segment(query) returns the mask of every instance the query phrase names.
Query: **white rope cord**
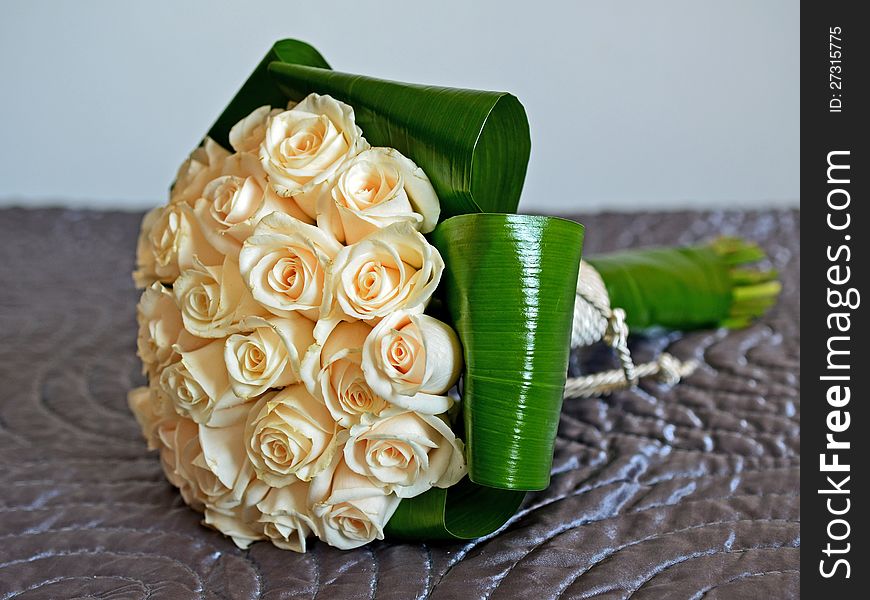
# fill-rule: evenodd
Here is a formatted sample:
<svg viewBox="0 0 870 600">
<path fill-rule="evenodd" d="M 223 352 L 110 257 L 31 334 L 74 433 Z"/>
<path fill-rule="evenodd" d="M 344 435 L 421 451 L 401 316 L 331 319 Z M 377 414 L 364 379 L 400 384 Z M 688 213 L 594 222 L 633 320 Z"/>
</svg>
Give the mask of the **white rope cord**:
<svg viewBox="0 0 870 600">
<path fill-rule="evenodd" d="M 578 276 L 572 333 L 572 348 L 588 346 L 603 339 L 608 327 L 608 321 L 611 314 L 609 298 L 605 285 L 598 272 L 585 261 L 581 261 L 580 275 Z"/>
<path fill-rule="evenodd" d="M 662 353 L 656 361 L 635 365 L 627 345 L 628 331 L 624 309 L 611 307 L 609 297 L 602 279 L 595 269 L 583 260 L 578 279 L 572 333 L 572 348 L 590 345 L 603 339 L 614 351 L 620 361 L 621 369 L 602 372 L 566 380 L 564 398 L 580 398 L 604 395 L 634 386 L 641 377 L 658 376 L 660 381 L 668 385 L 673 385 L 692 373 L 697 366 L 696 361 L 681 361 L 668 353 Z"/>
</svg>

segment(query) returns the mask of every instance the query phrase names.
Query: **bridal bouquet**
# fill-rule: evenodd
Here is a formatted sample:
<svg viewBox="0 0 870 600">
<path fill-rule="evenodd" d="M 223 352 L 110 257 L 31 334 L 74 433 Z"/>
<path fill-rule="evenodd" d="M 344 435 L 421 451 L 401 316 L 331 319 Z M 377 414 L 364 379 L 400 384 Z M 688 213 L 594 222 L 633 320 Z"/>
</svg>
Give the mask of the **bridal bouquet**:
<svg viewBox="0 0 870 600">
<path fill-rule="evenodd" d="M 205 522 L 231 536 L 241 546 L 265 537 L 282 547 L 304 552 L 306 537 L 312 534 L 339 548 L 351 548 L 380 537 L 401 499 L 456 484 L 466 473 L 463 444 L 453 431 L 448 413 L 455 401 L 447 394 L 463 369 L 459 338 L 450 326 L 424 312 L 445 270 L 441 254 L 422 235 L 433 230 L 441 212 L 438 198 L 425 172 L 394 148 L 371 147 L 356 124 L 352 107 L 325 95 L 312 94 L 286 110 L 260 106 L 230 130 L 231 154 L 208 138 L 181 167 L 168 205 L 152 210 L 143 221 L 135 279 L 145 290 L 138 306 L 138 349 L 150 386 L 132 391 L 131 403 L 151 447 L 160 449 L 164 470 L 189 505 L 204 511 Z"/>
<path fill-rule="evenodd" d="M 383 538 L 426 540 L 475 538 L 498 530 L 516 511 L 526 492 L 548 486 L 572 337 L 592 341 L 610 335 L 607 301 L 630 307 L 633 327 L 743 326 L 771 305 L 778 291 L 774 274 L 744 268 L 764 256 L 756 246 L 734 239 L 695 248 L 642 251 L 594 259 L 580 270 L 583 227 L 573 221 L 515 214 L 530 151 L 528 124 L 521 104 L 510 94 L 411 85 L 334 72 L 312 46 L 291 39 L 275 44 L 200 144 L 180 167 L 167 204 L 148 212 L 141 224 L 134 281 L 143 292 L 137 308 L 138 350 L 149 385 L 130 391 L 129 404 L 169 480 L 204 521 L 245 548 L 257 539 L 303 553 L 311 536 L 346 550 Z M 595 331 L 579 331 L 575 319 L 575 299 L 589 298 Z"/>
</svg>

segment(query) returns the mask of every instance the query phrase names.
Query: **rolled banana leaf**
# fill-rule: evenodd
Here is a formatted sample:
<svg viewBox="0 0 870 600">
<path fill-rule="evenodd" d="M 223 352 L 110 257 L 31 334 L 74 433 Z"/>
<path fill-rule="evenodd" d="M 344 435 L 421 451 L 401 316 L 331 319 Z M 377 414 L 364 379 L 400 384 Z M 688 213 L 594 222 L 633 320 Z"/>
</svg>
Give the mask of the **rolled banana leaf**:
<svg viewBox="0 0 870 600">
<path fill-rule="evenodd" d="M 756 268 L 751 265 L 767 258 L 759 245 L 737 238 L 723 237 L 705 244 L 687 247 L 637 249 L 585 258 L 600 274 L 609 294 L 611 306 L 623 308 L 626 313 L 626 322 L 633 331 L 657 327 L 679 330 L 717 327 L 742 328 L 774 305 L 781 289 L 775 270 Z"/>
<path fill-rule="evenodd" d="M 466 369 L 462 381 L 462 406 L 469 477 L 449 490 L 436 489 L 402 502 L 386 529 L 391 536 L 404 539 L 469 539 L 486 535 L 502 526 L 515 512 L 527 490 L 542 490 L 548 485 L 567 372 L 576 282 L 579 268 L 584 231 L 582 225 L 564 219 L 518 215 L 474 214 L 447 219 L 433 231 L 432 240 L 443 256 L 446 264 L 441 294 L 463 346 Z"/>
<path fill-rule="evenodd" d="M 485 487 L 473 483 L 466 477 L 456 485 L 446 489 L 434 488 L 419 496 L 403 500 L 387 525 L 386 534 L 389 539 L 413 541 L 452 541 L 473 539 L 487 535 L 499 529 L 515 514 L 526 492 Z"/>
<path fill-rule="evenodd" d="M 267 104 L 281 108 L 290 100 L 298 101 L 313 92 L 330 95 L 354 107 L 357 122 L 372 145 L 393 147 L 416 162 L 428 175 L 441 201 L 442 218 L 474 212 L 516 213 L 531 148 L 528 121 L 524 110 L 517 98 L 508 93 L 416 85 L 333 71 L 317 50 L 299 40 L 281 40 L 273 46 L 209 131 L 208 135 L 226 147 L 231 126 L 258 107 Z"/>
<path fill-rule="evenodd" d="M 519 215 L 480 214 L 455 217 L 440 224 L 431 237 L 446 263 L 443 281 L 446 304 L 464 349 L 463 404 L 469 478 L 476 483 L 491 487 L 519 490 L 540 490 L 548 486 L 555 438 L 567 374 L 575 289 L 584 232 L 581 224 L 562 219 Z"/>
</svg>

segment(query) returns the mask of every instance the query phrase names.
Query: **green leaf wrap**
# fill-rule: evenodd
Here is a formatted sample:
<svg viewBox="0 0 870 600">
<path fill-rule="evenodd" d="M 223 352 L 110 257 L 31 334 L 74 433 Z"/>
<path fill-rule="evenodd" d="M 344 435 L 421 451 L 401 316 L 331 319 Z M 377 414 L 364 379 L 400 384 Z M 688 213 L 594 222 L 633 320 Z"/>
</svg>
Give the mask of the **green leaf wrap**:
<svg viewBox="0 0 870 600">
<path fill-rule="evenodd" d="M 409 157 L 426 172 L 441 201 L 442 218 L 473 212 L 516 212 L 531 148 L 528 122 L 524 109 L 515 96 L 502 92 L 480 91 L 409 84 L 332 71 L 321 55 L 309 45 L 296 40 L 283 40 L 276 43 L 216 122 L 208 134 L 228 148 L 228 133 L 233 124 L 256 108 L 265 104 L 281 107 L 289 100 L 300 100 L 310 93 L 328 94 L 353 106 L 357 121 L 371 145 L 392 147 Z"/>
<path fill-rule="evenodd" d="M 525 495 L 522 491 L 504 490 L 476 485 L 466 478 L 449 489 L 434 488 L 419 496 L 403 500 L 387 525 L 386 532 L 389 539 L 441 541 L 474 539 L 491 533 L 499 528 L 515 514 Z"/>
<path fill-rule="evenodd" d="M 480 214 L 455 217 L 444 222 L 432 233 L 432 241 L 444 257 L 446 268 L 442 283 L 447 306 L 463 346 L 466 369 L 463 378 L 463 406 L 469 475 L 473 482 L 490 487 L 518 490 L 540 490 L 548 486 L 555 438 L 567 373 L 576 284 L 583 238 L 583 225 L 564 219 L 514 215 Z"/>
<path fill-rule="evenodd" d="M 289 99 L 285 92 L 280 89 L 269 71 L 269 65 L 274 62 L 285 62 L 324 69 L 330 69 L 329 65 L 320 53 L 306 42 L 288 39 L 276 42 L 261 61 L 212 126 L 207 135 L 229 150 L 229 132 L 233 125 L 259 107 L 265 105 L 282 108 L 286 106 Z"/>
<path fill-rule="evenodd" d="M 765 253 L 758 245 L 738 238 L 722 237 L 699 246 L 685 247 L 636 249 L 587 258 L 587 262 L 599 272 L 609 294 L 611 306 L 625 309 L 628 327 L 635 330 L 656 327 L 684 330 L 721 326 L 730 327 L 744 327 L 774 304 L 781 288 L 774 270 L 755 269 L 752 264 L 765 259 Z"/>
<path fill-rule="evenodd" d="M 631 329 L 642 329 L 657 326 L 676 329 L 690 329 L 714 326 L 728 315 L 731 299 L 731 288 L 727 269 L 712 249 L 705 247 L 686 247 L 682 248 L 660 248 L 625 251 L 586 259 L 601 275 L 610 297 L 611 306 L 625 309 L 627 323 Z"/>
</svg>

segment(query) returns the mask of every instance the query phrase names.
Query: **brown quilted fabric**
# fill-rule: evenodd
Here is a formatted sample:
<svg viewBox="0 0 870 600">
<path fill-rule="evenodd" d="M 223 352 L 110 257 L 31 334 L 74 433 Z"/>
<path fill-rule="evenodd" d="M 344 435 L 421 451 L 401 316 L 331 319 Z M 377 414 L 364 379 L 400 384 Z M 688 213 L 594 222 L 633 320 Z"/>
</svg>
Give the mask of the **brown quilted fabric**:
<svg viewBox="0 0 870 600">
<path fill-rule="evenodd" d="M 683 336 L 642 338 L 634 342 L 638 360 L 666 347 L 678 357 L 701 359 L 703 367 L 677 388 L 665 389 L 652 382 L 609 399 L 565 401 L 550 489 L 529 495 L 523 508 L 499 534 L 470 543 L 439 546 L 383 543 L 345 553 L 316 542 L 310 554 L 296 555 L 260 542 L 244 553 L 216 533 L 204 528 L 162 477 L 157 457 L 147 453 L 126 403 L 126 391 L 141 381 L 135 351 L 135 293 L 129 276 L 140 214 L 12 209 L 0 213 L 0 597 L 45 598 L 415 598 L 789 598 L 798 596 L 799 512 L 799 214 L 794 212 L 604 215 L 579 218 L 587 225 L 587 253 L 650 243 L 690 243 L 720 233 L 744 235 L 763 244 L 782 273 L 785 287 L 781 304 L 761 322 L 742 332 L 706 331 Z M 592 350 L 583 364 L 608 367 L 606 354 Z"/>
</svg>

